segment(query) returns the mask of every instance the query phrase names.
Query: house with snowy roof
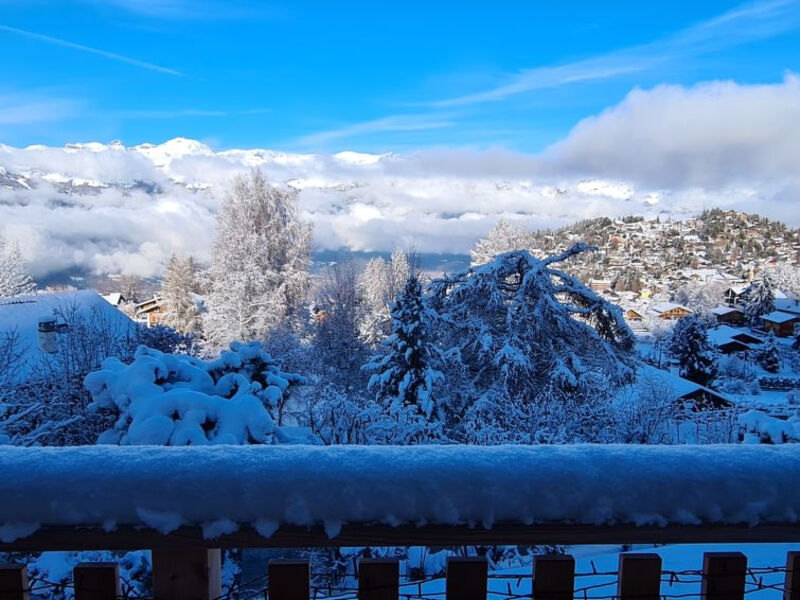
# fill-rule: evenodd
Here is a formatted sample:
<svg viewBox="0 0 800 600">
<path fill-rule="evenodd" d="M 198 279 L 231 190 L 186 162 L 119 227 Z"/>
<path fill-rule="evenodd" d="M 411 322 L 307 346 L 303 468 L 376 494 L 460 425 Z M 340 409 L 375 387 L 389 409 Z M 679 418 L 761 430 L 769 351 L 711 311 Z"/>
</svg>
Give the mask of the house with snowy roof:
<svg viewBox="0 0 800 600">
<path fill-rule="evenodd" d="M 800 300 L 788 297 L 776 297 L 774 303 L 775 309 L 778 311 L 791 314 L 800 315 Z"/>
<path fill-rule="evenodd" d="M 769 333 L 773 333 L 776 337 L 789 337 L 794 335 L 796 326 L 800 323 L 800 315 L 776 310 L 760 317 L 763 330 Z"/>
<path fill-rule="evenodd" d="M 53 363 L 58 360 L 58 354 L 63 346 L 61 342 L 69 340 L 70 336 L 83 335 L 89 326 L 103 330 L 107 339 L 134 339 L 136 335 L 136 324 L 126 315 L 114 307 L 94 290 L 79 290 L 47 294 L 13 297 L 0 299 L 0 336 L 7 340 L 13 339 L 15 352 L 19 354 L 19 359 L 15 361 L 10 381 L 19 382 L 28 379 L 33 369 Z"/>
<path fill-rule="evenodd" d="M 134 320 L 139 323 L 148 327 L 153 327 L 159 324 L 167 309 L 161 296 L 156 295 L 154 297 L 136 304 L 134 308 Z"/>
<path fill-rule="evenodd" d="M 655 384 L 658 388 L 667 393 L 672 401 L 677 405 L 689 408 L 698 409 L 712 408 L 713 409 L 732 407 L 732 402 L 725 396 L 709 388 L 684 378 L 675 373 L 659 369 L 650 365 L 644 365 L 640 367 L 636 386 L 651 386 Z"/>
<path fill-rule="evenodd" d="M 102 296 L 109 304 L 118 308 L 123 304 L 126 300 L 122 293 L 118 292 L 111 292 L 113 293 L 106 294 Z"/>
<path fill-rule="evenodd" d="M 692 310 L 682 305 L 670 302 L 661 302 L 653 305 L 651 308 L 652 313 L 659 318 L 665 320 L 676 320 L 693 314 Z"/>
<path fill-rule="evenodd" d="M 708 338 L 710 343 L 716 347 L 718 351 L 724 354 L 736 354 L 749 352 L 759 345 L 763 343 L 762 339 L 747 332 L 748 331 L 724 325 L 708 330 Z"/>
<path fill-rule="evenodd" d="M 711 309 L 710 312 L 716 319 L 718 323 L 732 325 L 743 325 L 746 319 L 746 316 L 742 310 L 734 306 L 721 305 Z"/>
</svg>

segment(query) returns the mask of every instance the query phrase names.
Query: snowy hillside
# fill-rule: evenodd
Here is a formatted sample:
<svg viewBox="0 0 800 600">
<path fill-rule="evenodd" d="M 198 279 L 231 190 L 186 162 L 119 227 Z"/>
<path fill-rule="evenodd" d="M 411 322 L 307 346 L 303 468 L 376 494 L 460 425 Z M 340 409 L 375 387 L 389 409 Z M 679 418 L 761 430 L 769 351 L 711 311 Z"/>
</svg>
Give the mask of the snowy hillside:
<svg viewBox="0 0 800 600">
<path fill-rule="evenodd" d="M 503 215 L 528 226 L 541 227 L 567 224 L 581 218 L 604 215 L 671 213 L 683 217 L 707 205 L 737 204 L 741 209 L 758 199 L 735 193 L 712 196 L 692 190 L 681 193 L 639 188 L 629 182 L 608 181 L 591 178 L 566 181 L 547 176 L 535 160 L 498 151 L 460 155 L 432 151 L 410 154 L 369 154 L 347 151 L 332 155 L 296 154 L 260 149 L 216 151 L 197 140 L 178 138 L 162 143 L 125 147 L 121 142 L 70 144 L 60 148 L 35 145 L 20 149 L 0 144 L 0 221 L 6 237 L 19 242 L 37 277 L 77 267 L 97 273 L 159 274 L 172 249 L 193 254 L 202 262 L 208 258 L 215 212 L 234 174 L 257 167 L 272 181 L 298 190 L 302 209 L 315 226 L 314 239 L 319 248 L 332 250 L 383 251 L 398 245 L 413 245 L 420 252 L 463 253 Z"/>
</svg>

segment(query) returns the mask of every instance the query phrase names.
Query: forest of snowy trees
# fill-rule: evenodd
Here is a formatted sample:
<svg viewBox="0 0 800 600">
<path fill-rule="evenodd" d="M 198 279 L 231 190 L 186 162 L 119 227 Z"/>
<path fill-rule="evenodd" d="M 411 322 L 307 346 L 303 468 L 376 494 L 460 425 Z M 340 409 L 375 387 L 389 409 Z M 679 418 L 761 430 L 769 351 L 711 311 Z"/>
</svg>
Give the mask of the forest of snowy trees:
<svg viewBox="0 0 800 600">
<path fill-rule="evenodd" d="M 47 401 L 30 414 L 6 402 L 6 438 L 13 434 L 18 443 L 81 443 L 102 439 L 126 443 L 157 439 L 170 443 L 197 443 L 197 437 L 173 434 L 179 423 L 200 421 L 206 441 L 229 439 L 213 432 L 225 423 L 209 417 L 209 397 L 247 405 L 254 398 L 274 425 L 317 443 L 470 443 L 474 444 L 615 441 L 613 399 L 636 382 L 637 365 L 632 336 L 618 309 L 561 267 L 594 248 L 579 244 L 556 256 L 540 259 L 522 248 L 518 230 L 501 224 L 475 248 L 473 268 L 431 279 L 420 267 L 414 253 L 396 249 L 389 258 L 374 258 L 361 267 L 353 262 L 337 262 L 310 274 L 311 231 L 299 212 L 296 193 L 272 186 L 256 171 L 236 178 L 220 209 L 210 268 L 202 271 L 190 256 L 172 255 L 166 265 L 160 293 L 165 309 L 160 326 L 138 329 L 134 338 L 109 344 L 65 378 L 54 377 L 59 406 L 72 405 L 71 410 L 54 411 Z M 271 387 L 248 359 L 230 362 L 231 373 L 212 386 L 182 366 L 174 383 L 165 382 L 160 364 L 176 354 L 198 367 L 220 355 L 239 356 L 250 343 L 285 373 L 292 373 L 293 386 Z M 151 437 L 127 432 L 131 418 L 119 420 L 121 407 L 97 398 L 96 370 L 113 372 L 116 387 L 128 376 L 151 395 L 143 403 L 163 416 Z M 2 244 L 3 260 L 17 293 L 33 289 L 17 250 Z M 57 413 L 59 427 L 46 437 L 34 433 L 50 411 Z M 293 436 L 250 435 L 236 435 L 237 440 L 275 443 Z M 135 350 L 140 343 L 151 350 Z"/>
</svg>

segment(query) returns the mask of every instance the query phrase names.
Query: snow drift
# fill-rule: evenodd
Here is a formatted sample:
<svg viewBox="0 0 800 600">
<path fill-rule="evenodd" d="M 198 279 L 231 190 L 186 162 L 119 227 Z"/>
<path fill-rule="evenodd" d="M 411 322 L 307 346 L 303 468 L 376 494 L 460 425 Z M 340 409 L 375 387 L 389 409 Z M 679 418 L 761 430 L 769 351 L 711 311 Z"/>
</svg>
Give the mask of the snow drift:
<svg viewBox="0 0 800 600">
<path fill-rule="evenodd" d="M 578 445 L 574 446 L 431 446 L 399 447 L 336 446 L 98 447 L 42 448 L 0 447 L 0 540 L 7 542 L 31 534 L 43 525 L 149 526 L 166 534 L 185 524 L 203 526 L 207 538 L 235 530 L 240 525 L 253 525 L 262 535 L 269 536 L 281 525 L 324 525 L 332 537 L 344 523 L 467 524 L 489 528 L 496 522 L 567 522 L 585 524 L 631 523 L 635 525 L 796 523 L 800 512 L 800 447 L 790 446 L 666 446 Z"/>
</svg>

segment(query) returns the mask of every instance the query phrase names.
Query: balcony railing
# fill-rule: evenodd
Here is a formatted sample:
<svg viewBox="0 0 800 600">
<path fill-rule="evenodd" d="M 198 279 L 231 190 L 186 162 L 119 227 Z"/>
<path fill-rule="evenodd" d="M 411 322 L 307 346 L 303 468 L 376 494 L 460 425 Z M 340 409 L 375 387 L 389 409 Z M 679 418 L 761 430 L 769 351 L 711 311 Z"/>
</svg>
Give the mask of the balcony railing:
<svg viewBox="0 0 800 600">
<path fill-rule="evenodd" d="M 609 446 L 465 448 L 452 446 L 403 448 L 348 447 L 86 448 L 0 449 L 0 551 L 152 549 L 153 594 L 156 599 L 220 598 L 220 548 L 541 545 L 800 542 L 800 451 L 796 447 L 738 446 L 679 447 Z M 519 585 L 493 597 L 565 600 L 576 598 L 650 600 L 673 597 L 664 588 L 678 574 L 664 570 L 657 554 L 621 554 L 618 570 L 613 573 L 613 588 L 598 596 L 590 586 L 576 585 L 575 561 L 568 555 L 538 555 L 529 574 L 529 590 L 518 594 Z M 356 587 L 339 591 L 338 597 L 377 600 L 408 598 L 485 599 L 497 582 L 484 558 L 450 558 L 441 591 L 426 591 L 401 580 L 398 561 L 362 560 L 358 566 Z M 742 553 L 707 553 L 691 575 L 698 581 L 700 597 L 710 600 L 741 600 L 747 592 L 765 587 Z M 271 600 L 310 598 L 314 591 L 307 561 L 272 561 L 266 566 L 263 590 Z M 76 600 L 96 600 L 120 597 L 118 568 L 112 564 L 76 566 L 73 584 Z M 789 552 L 785 565 L 773 565 L 771 573 L 783 578 L 766 586 L 788 600 L 800 600 L 800 552 Z M 27 580 L 24 564 L 0 568 L 0 600 L 21 600 L 43 583 Z"/>
</svg>

